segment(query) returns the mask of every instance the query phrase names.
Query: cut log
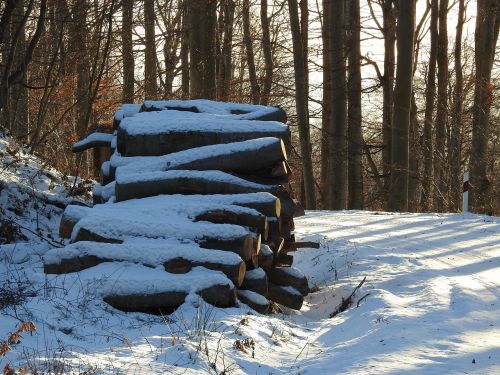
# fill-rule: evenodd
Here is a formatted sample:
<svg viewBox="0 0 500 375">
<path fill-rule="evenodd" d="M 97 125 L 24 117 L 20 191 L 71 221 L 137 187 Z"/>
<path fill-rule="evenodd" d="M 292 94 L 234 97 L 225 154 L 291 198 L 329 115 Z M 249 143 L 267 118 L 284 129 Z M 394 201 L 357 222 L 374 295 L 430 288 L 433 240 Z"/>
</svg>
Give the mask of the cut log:
<svg viewBox="0 0 500 375">
<path fill-rule="evenodd" d="M 145 114 L 126 119 L 130 121 L 122 121 L 118 129 L 117 150 L 122 156 L 158 156 L 203 146 L 245 141 L 259 138 L 272 137 L 282 139 L 285 145 L 290 144 L 290 135 L 288 127 L 278 123 L 272 122 L 240 121 L 236 124 L 232 121 L 228 121 L 218 118 L 207 119 L 202 116 L 197 119 L 188 118 L 180 120 L 161 119 L 160 123 L 149 120 Z M 148 121 L 152 125 L 150 129 L 141 133 L 141 127 Z"/>
<path fill-rule="evenodd" d="M 271 283 L 269 283 L 268 292 L 268 298 L 273 301 L 277 303 L 295 310 L 300 310 L 303 304 L 304 296 L 298 291 L 290 286 L 282 286 Z"/>
<path fill-rule="evenodd" d="M 170 171 L 150 172 L 122 175 L 118 172 L 116 177 L 115 194 L 117 201 L 121 201 L 165 194 L 201 195 L 224 194 L 236 194 L 249 193 L 268 192 L 280 199 L 288 197 L 288 192 L 280 185 L 269 186 L 253 183 L 221 171 L 190 171 Z M 296 211 L 295 204 L 292 212 Z"/>
<path fill-rule="evenodd" d="M 282 210 L 282 216 L 293 217 L 297 217 L 304 216 L 305 214 L 304 208 L 301 206 L 300 202 L 294 199 L 289 199 L 291 198 L 286 199 L 285 197 L 280 197 Z"/>
<path fill-rule="evenodd" d="M 268 220 L 269 228 L 269 235 L 272 235 L 276 237 L 281 235 L 282 221 L 281 216 L 280 218 L 276 217 L 268 217 L 267 220 Z"/>
<path fill-rule="evenodd" d="M 160 111 L 165 110 L 186 111 L 195 113 L 210 114 L 215 114 L 221 116 L 226 115 L 236 119 L 241 119 L 267 121 L 277 121 L 287 123 L 287 116 L 285 111 L 278 106 L 273 107 L 269 106 L 256 105 L 237 103 L 231 103 L 211 101 L 201 99 L 196 100 L 188 100 L 180 101 L 176 100 L 160 101 L 145 101 L 141 108 L 141 112 Z"/>
<path fill-rule="evenodd" d="M 103 299 L 106 303 L 119 310 L 127 312 L 142 312 L 152 314 L 160 314 L 158 315 L 170 314 L 176 310 L 180 306 L 184 303 L 187 293 L 178 291 L 167 291 L 158 293 L 146 294 L 116 295 L 112 295 L 104 296 Z"/>
<path fill-rule="evenodd" d="M 211 249 L 215 249 L 234 252 L 238 254 L 245 261 L 251 261 L 253 257 L 257 254 L 260 249 L 261 239 L 260 233 L 253 235 L 248 235 L 231 239 L 226 239 L 206 237 L 195 240 L 202 248 Z"/>
<path fill-rule="evenodd" d="M 269 307 L 270 309 L 269 301 L 263 296 L 257 293 L 247 290 L 238 290 L 237 295 L 239 300 L 249 306 L 249 307 L 262 314 L 266 314 L 269 313 Z"/>
<path fill-rule="evenodd" d="M 291 286 L 293 287 L 305 296 L 309 293 L 309 289 L 308 280 L 300 270 L 294 267 L 276 267 L 271 269 L 268 273 L 268 277 L 270 282 L 277 285 L 286 286 Z"/>
<path fill-rule="evenodd" d="M 270 247 L 262 243 L 261 248 L 259 255 L 258 263 L 261 268 L 268 270 L 273 266 L 274 258 L 274 254 Z"/>
<path fill-rule="evenodd" d="M 279 267 L 286 266 L 290 267 L 293 263 L 293 256 L 288 254 L 284 251 L 280 251 L 275 258 L 274 265 L 274 266 Z"/>
<path fill-rule="evenodd" d="M 240 287 L 240 289 L 252 291 L 264 296 L 267 296 L 268 282 L 267 276 L 265 272 L 261 268 L 257 268 L 257 269 L 246 271 L 244 279 Z"/>
<path fill-rule="evenodd" d="M 44 255 L 44 273 L 49 274 L 60 274 L 78 272 L 105 262 L 129 262 L 143 265 L 154 268 L 163 265 L 167 272 L 183 274 L 189 272 L 192 268 L 200 266 L 208 269 L 222 272 L 237 286 L 241 285 L 246 271 L 245 264 L 237 254 L 211 249 L 203 249 L 195 244 L 185 244 L 172 241 L 159 241 L 143 240 L 145 241 L 119 244 L 96 244 L 92 242 L 78 242 L 65 247 L 51 250 Z"/>
<path fill-rule="evenodd" d="M 261 234 L 263 239 L 267 239 L 269 228 L 268 222 L 266 216 L 262 215 L 255 215 L 245 212 L 236 212 L 223 209 L 211 210 L 196 216 L 194 220 L 197 221 L 205 221 L 222 224 L 232 224 L 244 226 L 255 229 Z"/>
<path fill-rule="evenodd" d="M 92 208 L 81 206 L 74 205 L 70 205 L 66 207 L 66 208 L 61 218 L 59 229 L 59 233 L 60 237 L 65 238 L 70 238 L 73 229 L 77 222 L 88 214 L 91 209 Z"/>
<path fill-rule="evenodd" d="M 290 244 L 287 250 L 288 251 L 293 251 L 297 249 L 304 248 L 320 249 L 320 244 L 319 242 L 307 241 L 302 241 L 300 242 L 295 242 Z"/>
<path fill-rule="evenodd" d="M 114 135 L 106 133 L 93 132 L 88 135 L 83 139 L 73 145 L 72 150 L 75 154 L 86 150 L 91 148 L 102 147 L 110 147 L 111 141 Z"/>
<path fill-rule="evenodd" d="M 114 175 L 113 178 L 110 174 L 110 163 L 109 161 L 105 161 L 101 166 L 100 173 L 100 183 L 103 187 L 104 186 L 108 184 L 114 180 Z"/>
<path fill-rule="evenodd" d="M 266 172 L 272 177 L 278 177 L 282 175 L 273 176 L 272 173 L 279 174 L 286 158 L 286 151 L 282 140 L 278 138 L 264 138 L 250 141 L 233 143 L 229 145 L 218 145 L 222 152 L 215 152 L 207 150 L 210 154 L 203 154 L 202 148 L 195 159 L 191 154 L 192 150 L 185 151 L 188 161 L 183 163 L 179 162 L 170 167 L 167 165 L 164 170 L 214 170 L 229 171 L 237 173 Z M 217 150 L 217 147 L 210 146 L 206 148 Z M 181 158 L 181 152 L 174 156 Z"/>
</svg>

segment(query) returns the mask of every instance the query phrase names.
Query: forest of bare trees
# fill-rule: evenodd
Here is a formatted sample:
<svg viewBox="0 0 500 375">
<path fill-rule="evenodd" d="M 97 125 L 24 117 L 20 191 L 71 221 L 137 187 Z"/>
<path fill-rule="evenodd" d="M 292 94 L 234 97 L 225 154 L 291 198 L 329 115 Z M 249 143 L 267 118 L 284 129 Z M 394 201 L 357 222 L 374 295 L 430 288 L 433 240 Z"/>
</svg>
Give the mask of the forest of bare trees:
<svg viewBox="0 0 500 375">
<path fill-rule="evenodd" d="M 68 174 L 95 176 L 91 153 L 75 157 L 70 151 L 71 144 L 95 128 L 110 129 L 112 115 L 121 103 L 148 100 L 201 98 L 279 106 L 288 111 L 295 150 L 290 157 L 294 173 L 292 185 L 306 209 L 358 209 L 421 212 L 456 212 L 462 209 L 463 172 L 470 172 L 470 211 L 500 215 L 500 78 L 498 39 L 500 23 L 500 0 L 109 0 L 2 0 L 0 7 L 0 126 L 50 164 Z"/>
</svg>

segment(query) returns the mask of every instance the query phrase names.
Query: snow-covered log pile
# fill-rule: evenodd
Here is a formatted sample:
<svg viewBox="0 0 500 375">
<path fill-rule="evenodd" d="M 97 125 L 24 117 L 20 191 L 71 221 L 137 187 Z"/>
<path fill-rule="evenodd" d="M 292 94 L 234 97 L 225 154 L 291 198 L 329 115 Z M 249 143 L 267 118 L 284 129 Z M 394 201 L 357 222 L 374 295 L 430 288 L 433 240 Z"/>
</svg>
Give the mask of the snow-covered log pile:
<svg viewBox="0 0 500 375">
<path fill-rule="evenodd" d="M 112 157 L 101 165 L 101 182 L 94 190 L 94 208 L 68 206 L 60 222 L 60 235 L 70 239 L 71 245 L 50 251 L 45 257 L 45 272 L 53 274 L 80 272 L 83 280 L 103 279 L 101 297 L 114 307 L 127 311 L 172 311 L 185 301 L 187 295 L 196 294 L 215 306 L 233 306 L 239 300 L 263 314 L 270 309 L 269 300 L 299 310 L 309 290 L 307 278 L 292 265 L 294 257 L 288 253 L 296 249 L 293 218 L 303 214 L 303 210 L 293 196 L 288 182 L 291 171 L 287 161 L 287 151 L 290 147 L 290 135 L 285 113 L 280 108 L 200 100 L 186 101 L 147 101 L 142 105 L 126 104 L 115 114 L 113 135 L 93 133 L 73 147 L 77 153 L 89 148 L 108 146 Z"/>
</svg>

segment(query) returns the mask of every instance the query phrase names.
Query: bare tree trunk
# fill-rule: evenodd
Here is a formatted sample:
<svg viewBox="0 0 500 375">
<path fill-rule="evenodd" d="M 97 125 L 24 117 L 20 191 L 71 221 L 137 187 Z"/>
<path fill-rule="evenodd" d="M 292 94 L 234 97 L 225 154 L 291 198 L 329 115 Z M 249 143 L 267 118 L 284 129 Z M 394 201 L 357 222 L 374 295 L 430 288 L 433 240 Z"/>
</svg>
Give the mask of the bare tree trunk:
<svg viewBox="0 0 500 375">
<path fill-rule="evenodd" d="M 218 97 L 220 100 L 227 101 L 229 96 L 230 84 L 232 76 L 232 54 L 233 26 L 234 21 L 235 5 L 234 0 L 223 0 L 223 30 L 222 45 L 219 64 L 218 77 Z"/>
<path fill-rule="evenodd" d="M 437 212 L 442 212 L 446 210 L 446 203 L 448 199 L 446 177 L 446 134 L 448 126 L 448 48 L 447 25 L 448 0 L 440 0 L 439 9 L 439 31 L 437 51 L 437 61 L 438 73 L 437 77 L 438 85 L 435 137 L 435 143 L 436 147 L 435 152 L 435 160 L 434 179 L 437 190 L 434 196 L 434 206 Z"/>
<path fill-rule="evenodd" d="M 491 185 L 487 175 L 487 167 L 490 156 L 488 148 L 488 142 L 490 135 L 489 117 L 493 98 L 493 88 L 491 82 L 491 73 L 500 22 L 497 21 L 499 4 L 498 0 L 477 0 L 477 12 L 475 36 L 475 65 L 476 69 L 473 114 L 472 146 L 469 169 L 470 173 L 470 200 L 471 210 L 478 213 L 488 213 L 491 209 L 490 197 L 491 193 Z"/>
<path fill-rule="evenodd" d="M 125 103 L 134 103 L 134 66 L 133 43 L 132 37 L 133 29 L 133 16 L 134 0 L 122 0 L 122 28 L 121 32 L 122 38 L 123 73 L 122 101 Z"/>
<path fill-rule="evenodd" d="M 361 79 L 360 24 L 360 4 L 359 0 L 351 0 L 349 3 L 349 28 L 348 73 L 348 178 L 348 186 L 349 192 L 348 209 L 363 209 L 363 184 L 362 161 L 363 147 L 362 126 L 361 91 L 362 90 Z"/>
<path fill-rule="evenodd" d="M 384 70 L 382 86 L 383 90 L 383 122 L 382 133 L 383 139 L 382 162 L 382 168 L 385 179 L 384 187 L 385 189 L 385 202 L 388 203 L 388 194 L 390 187 L 391 156 L 392 144 L 393 111 L 394 101 L 395 53 L 396 31 L 396 15 L 394 6 L 394 2 L 399 0 L 383 0 L 382 10 L 383 14 L 384 55 Z"/>
<path fill-rule="evenodd" d="M 271 41 L 270 37 L 269 24 L 269 19 L 267 14 L 268 0 L 261 0 L 261 14 L 262 36 L 262 45 L 264 57 L 265 69 L 265 74 L 263 84 L 263 89 L 261 95 L 261 104 L 265 105 L 269 105 L 270 94 L 272 86 L 273 74 L 273 63 Z"/>
<path fill-rule="evenodd" d="M 246 57 L 250 82 L 251 88 L 251 95 L 253 104 L 258 104 L 260 97 L 260 89 L 258 84 L 257 79 L 255 64 L 255 59 L 253 50 L 253 46 L 250 27 L 250 9 L 249 0 L 243 0 L 243 10 L 242 14 L 243 20 L 243 27 L 244 41 L 246 53 Z"/>
<path fill-rule="evenodd" d="M 397 32 L 397 72 L 394 93 L 394 115 L 392 133 L 390 194 L 389 195 L 389 210 L 401 212 L 408 210 L 409 156 L 409 135 L 412 89 L 412 83 L 414 55 L 415 12 L 415 0 L 399 0 L 399 8 Z"/>
<path fill-rule="evenodd" d="M 459 9 L 457 19 L 457 23 L 455 41 L 454 59 L 455 85 L 453 95 L 453 105 L 450 136 L 450 140 L 448 160 L 448 164 L 450 168 L 450 174 L 449 178 L 450 186 L 450 210 L 455 212 L 460 210 L 461 206 L 462 184 L 461 157 L 462 125 L 463 103 L 463 82 L 462 59 L 462 38 L 465 10 L 465 0 L 459 0 Z"/>
<path fill-rule="evenodd" d="M 192 98 L 197 98 L 216 99 L 216 79 L 215 42 L 217 17 L 216 13 L 217 7 L 217 0 L 188 0 L 189 40 L 190 64 L 190 93 Z"/>
<path fill-rule="evenodd" d="M 73 6 L 73 22 L 74 32 L 72 41 L 75 52 L 77 82 L 76 89 L 76 105 L 77 115 L 76 128 L 78 137 L 81 138 L 87 133 L 89 120 L 87 114 L 91 105 L 90 100 L 90 64 L 89 57 L 87 53 L 88 43 L 88 32 L 87 23 L 88 5 L 87 0 L 76 0 Z"/>
<path fill-rule="evenodd" d="M 409 174 L 408 197 L 408 210 L 411 212 L 418 212 L 418 196 L 419 174 L 418 176 L 419 168 L 419 156 L 417 152 L 413 152 L 409 154 Z M 418 110 L 415 98 L 415 93 L 413 92 L 412 94 L 410 116 L 410 122 L 409 143 L 411 149 L 416 149 L 419 143 L 418 130 L 419 129 L 417 112 Z"/>
<path fill-rule="evenodd" d="M 157 98 L 158 91 L 157 84 L 157 65 L 155 27 L 155 22 L 156 18 L 155 15 L 154 0 L 144 0 L 145 42 L 145 73 L 144 71 L 145 78 L 144 85 L 145 99 L 153 100 Z"/>
<path fill-rule="evenodd" d="M 296 95 L 296 106 L 301 150 L 301 154 L 303 167 L 304 189 L 307 209 L 316 209 L 315 186 L 311 155 L 311 148 L 307 110 L 306 84 L 305 77 L 304 57 L 298 12 L 298 7 L 297 0 L 288 0 L 293 47 Z"/>
<path fill-rule="evenodd" d="M 322 128 L 321 151 L 321 184 L 323 203 L 323 208 L 327 208 L 328 181 L 327 183 L 329 152 L 329 130 L 331 118 L 331 103 L 332 105 L 331 95 L 332 91 L 331 86 L 331 70 L 329 58 L 329 51 L 330 41 L 329 43 L 331 25 L 330 18 L 330 0 L 323 0 L 322 4 L 323 8 L 322 38 L 323 46 L 322 52 L 323 72 L 323 84 L 322 89 L 323 93 L 322 104 Z"/>
<path fill-rule="evenodd" d="M 423 212 L 431 210 L 433 199 L 433 158 L 434 152 L 433 141 L 433 117 L 435 105 L 436 87 L 437 42 L 438 34 L 438 0 L 431 0 L 430 40 L 431 39 L 429 62 L 427 74 L 427 82 L 425 96 L 425 111 L 424 128 L 422 142 L 422 149 L 424 153 L 423 180 L 422 185 L 421 204 Z"/>
<path fill-rule="evenodd" d="M 190 69 L 189 54 L 189 31 L 188 8 L 188 0 L 183 0 L 182 5 L 182 31 L 181 52 L 180 50 L 181 58 L 181 79 L 182 99 L 189 99 L 189 88 L 190 78 L 189 73 Z"/>
<path fill-rule="evenodd" d="M 332 0 L 330 6 L 330 19 L 331 25 L 329 39 L 329 52 L 331 87 L 331 119 L 329 129 L 329 165 L 327 178 L 328 200 L 327 208 L 335 210 L 345 209 L 346 205 L 347 161 L 347 147 L 346 134 L 347 130 L 346 85 L 346 69 L 344 55 L 344 0 Z"/>
</svg>

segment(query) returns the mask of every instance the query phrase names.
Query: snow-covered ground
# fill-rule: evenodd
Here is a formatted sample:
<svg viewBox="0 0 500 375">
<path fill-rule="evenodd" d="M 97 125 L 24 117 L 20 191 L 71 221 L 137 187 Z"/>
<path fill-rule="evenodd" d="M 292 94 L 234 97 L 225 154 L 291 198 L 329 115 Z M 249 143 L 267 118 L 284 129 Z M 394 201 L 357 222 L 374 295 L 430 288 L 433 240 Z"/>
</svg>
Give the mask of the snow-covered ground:
<svg viewBox="0 0 500 375">
<path fill-rule="evenodd" d="M 152 373 L 275 374 L 445 374 L 452 373 L 500 374 L 500 218 L 472 215 L 396 214 L 354 211 L 338 212 L 308 212 L 306 216 L 296 220 L 297 234 L 301 239 L 321 242 L 321 249 L 305 249 L 295 253 L 295 265 L 310 277 L 310 285 L 319 290 L 309 295 L 301 312 L 287 310 L 275 315 L 259 315 L 243 305 L 228 309 L 216 309 L 193 297 L 171 315 L 162 317 L 117 311 L 95 297 L 97 288 L 96 284 L 87 284 L 75 274 L 63 276 L 43 275 L 42 257 L 52 246 L 40 236 L 56 244 L 61 240 L 56 233 L 61 209 L 35 199 L 38 193 L 69 199 L 56 175 L 43 185 L 36 176 L 26 185 L 24 174 L 37 169 L 36 159 L 25 156 L 15 169 L 11 166 L 2 170 L 3 189 L 0 193 L 3 213 L 37 234 L 20 228 L 24 236 L 16 244 L 0 245 L 0 341 L 4 341 L 25 321 L 33 322 L 37 328 L 35 333 L 25 332 L 10 345 L 5 357 L 0 357 L 0 370 L 5 366 L 49 373 L 148 374 Z M 342 302 L 366 276 L 366 281 L 354 296 L 352 307 L 330 318 Z M 23 184 L 27 186 L 22 208 L 13 205 Z M 27 168 L 27 172 L 20 173 L 19 168 Z"/>
</svg>

